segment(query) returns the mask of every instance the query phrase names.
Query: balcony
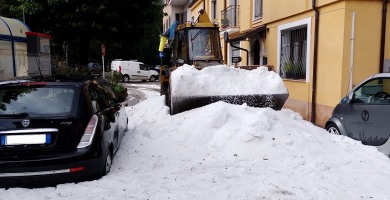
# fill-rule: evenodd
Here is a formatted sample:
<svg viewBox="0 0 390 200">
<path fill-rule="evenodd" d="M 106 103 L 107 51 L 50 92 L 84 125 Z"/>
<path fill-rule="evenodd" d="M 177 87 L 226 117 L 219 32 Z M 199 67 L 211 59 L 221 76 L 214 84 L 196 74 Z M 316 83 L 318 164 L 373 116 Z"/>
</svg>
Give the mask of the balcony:
<svg viewBox="0 0 390 200">
<path fill-rule="evenodd" d="M 184 6 L 186 4 L 188 0 L 169 0 L 168 3 L 168 5 L 177 6 Z"/>
<path fill-rule="evenodd" d="M 232 33 L 238 31 L 240 26 L 239 25 L 239 5 L 232 5 L 221 11 L 221 26 L 222 30 L 227 30 Z M 229 28 L 231 30 L 228 30 Z"/>
</svg>

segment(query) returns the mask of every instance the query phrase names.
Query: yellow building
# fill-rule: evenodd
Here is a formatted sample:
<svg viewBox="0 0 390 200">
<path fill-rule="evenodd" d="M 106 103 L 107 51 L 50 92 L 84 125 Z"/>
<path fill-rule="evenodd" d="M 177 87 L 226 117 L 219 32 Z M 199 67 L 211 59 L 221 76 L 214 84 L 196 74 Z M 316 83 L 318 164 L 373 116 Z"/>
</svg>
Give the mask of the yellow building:
<svg viewBox="0 0 390 200">
<path fill-rule="evenodd" d="M 221 38 L 224 58 L 226 63 L 230 65 L 232 57 L 239 56 L 243 59 L 240 65 L 273 65 L 276 71 L 284 80 L 290 94 L 284 107 L 298 112 L 306 119 L 320 126 L 324 126 L 325 122 L 331 115 L 333 109 L 340 100 L 355 85 L 370 75 L 381 72 L 390 72 L 390 49 L 385 44 L 390 38 L 389 31 L 386 31 L 386 27 L 390 28 L 390 19 L 386 21 L 387 15 L 388 0 L 247 0 L 167 0 L 167 8 L 171 5 L 179 5 L 182 15 L 175 13 L 176 18 L 182 16 L 188 21 L 192 20 L 197 14 L 200 9 L 205 9 L 212 19 L 216 19 L 221 27 Z M 224 32 L 228 32 L 230 43 L 224 43 Z M 165 19 L 173 16 L 173 11 Z"/>
</svg>

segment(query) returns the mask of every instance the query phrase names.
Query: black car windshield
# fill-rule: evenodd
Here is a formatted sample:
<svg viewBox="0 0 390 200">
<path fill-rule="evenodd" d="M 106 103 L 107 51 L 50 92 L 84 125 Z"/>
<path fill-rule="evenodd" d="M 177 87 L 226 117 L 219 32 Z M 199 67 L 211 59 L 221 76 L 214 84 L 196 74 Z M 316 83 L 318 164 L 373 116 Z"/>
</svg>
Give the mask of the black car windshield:
<svg viewBox="0 0 390 200">
<path fill-rule="evenodd" d="M 56 115 L 60 115 L 59 116 L 68 114 L 71 111 L 75 94 L 75 90 L 73 88 L 63 87 L 7 87 L 3 88 L 0 88 L 0 116 L 16 116 L 21 114 L 26 115 L 45 116 L 49 115 L 51 116 Z"/>
</svg>

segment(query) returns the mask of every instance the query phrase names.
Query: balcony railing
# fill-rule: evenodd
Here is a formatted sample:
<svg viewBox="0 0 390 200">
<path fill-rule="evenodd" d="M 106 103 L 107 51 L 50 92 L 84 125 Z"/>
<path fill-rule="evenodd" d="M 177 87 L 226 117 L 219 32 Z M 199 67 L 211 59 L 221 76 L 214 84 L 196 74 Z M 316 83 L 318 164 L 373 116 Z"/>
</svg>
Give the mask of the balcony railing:
<svg viewBox="0 0 390 200">
<path fill-rule="evenodd" d="M 222 29 L 235 28 L 239 28 L 239 5 L 232 5 L 221 11 L 221 25 Z"/>
</svg>

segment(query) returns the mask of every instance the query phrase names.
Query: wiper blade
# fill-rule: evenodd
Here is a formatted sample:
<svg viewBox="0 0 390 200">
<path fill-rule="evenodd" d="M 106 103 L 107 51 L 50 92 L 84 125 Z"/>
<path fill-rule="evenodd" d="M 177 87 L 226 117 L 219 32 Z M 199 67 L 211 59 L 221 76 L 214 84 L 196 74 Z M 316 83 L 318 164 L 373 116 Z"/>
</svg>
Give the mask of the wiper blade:
<svg viewBox="0 0 390 200">
<path fill-rule="evenodd" d="M 0 114 L 0 117 L 26 117 L 30 115 L 28 113 L 22 112 L 24 113 L 20 113 L 8 114 Z"/>
<path fill-rule="evenodd" d="M 205 30 L 203 29 L 199 30 L 194 36 L 195 37 L 191 37 L 191 42 L 197 38 L 200 34 L 201 33 Z M 192 35 L 191 34 L 191 36 L 192 36 Z"/>
</svg>

